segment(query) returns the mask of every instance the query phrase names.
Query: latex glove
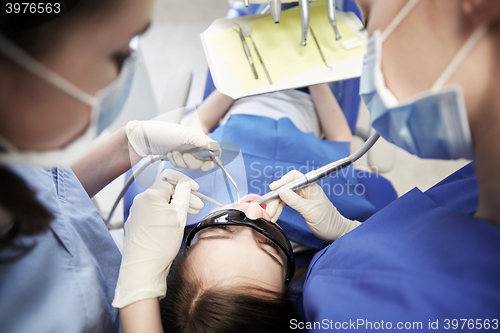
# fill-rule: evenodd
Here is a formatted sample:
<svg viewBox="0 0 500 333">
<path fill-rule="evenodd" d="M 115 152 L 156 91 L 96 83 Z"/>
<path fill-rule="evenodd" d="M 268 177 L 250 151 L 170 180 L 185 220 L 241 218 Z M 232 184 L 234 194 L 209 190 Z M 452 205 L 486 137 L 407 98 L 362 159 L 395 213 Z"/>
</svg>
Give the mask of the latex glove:
<svg viewBox="0 0 500 333">
<path fill-rule="evenodd" d="M 360 222 L 348 219 L 341 215 L 328 198 L 321 187 L 317 183 L 303 188 L 295 192 L 286 188 L 280 192 L 280 199 L 287 205 L 299 212 L 304 218 L 308 226 L 315 236 L 327 242 L 332 242 L 355 228 L 361 224 Z M 303 176 L 299 171 L 293 170 L 278 180 L 269 185 L 271 190 L 275 190 L 290 182 Z M 273 219 L 281 214 L 284 204 L 283 203 L 273 203 L 265 208 Z"/>
<path fill-rule="evenodd" d="M 214 150 L 219 149 L 219 144 L 213 140 L 200 130 L 195 128 L 183 126 L 178 124 L 152 120 L 148 121 L 138 121 L 134 120 L 127 123 L 125 128 L 127 137 L 130 144 L 134 150 L 139 156 L 144 157 L 151 155 L 166 155 L 173 166 L 176 167 L 195 170 L 200 168 L 204 171 L 212 169 L 217 165 L 212 161 L 206 161 L 200 160 L 191 154 L 176 151 L 177 148 L 189 146 L 198 147 Z"/>
<path fill-rule="evenodd" d="M 199 189 L 198 184 L 181 173 L 174 170 L 165 170 L 148 190 L 136 196 L 132 205 L 129 217 L 125 225 L 125 232 L 124 249 L 113 306 L 121 308 L 140 300 L 166 296 L 166 280 L 170 267 L 180 248 L 186 223 L 187 213 L 196 214 L 203 206 L 201 200 L 189 191 Z M 170 184 L 161 180 L 163 176 L 170 178 L 178 182 L 175 188 Z"/>
</svg>

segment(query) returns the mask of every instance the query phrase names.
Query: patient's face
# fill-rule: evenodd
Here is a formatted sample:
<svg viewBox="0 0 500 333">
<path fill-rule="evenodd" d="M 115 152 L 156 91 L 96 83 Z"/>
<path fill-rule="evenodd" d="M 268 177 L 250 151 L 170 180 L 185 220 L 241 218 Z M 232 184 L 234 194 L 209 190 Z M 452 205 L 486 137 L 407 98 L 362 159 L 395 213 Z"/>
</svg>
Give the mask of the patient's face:
<svg viewBox="0 0 500 333">
<path fill-rule="evenodd" d="M 209 286 L 213 284 L 225 286 L 249 285 L 279 292 L 283 289 L 286 271 L 286 260 L 281 253 L 272 246 L 266 243 L 268 239 L 250 227 L 242 226 L 228 226 L 227 230 L 216 228 L 208 228 L 198 232 L 192 242 L 188 262 L 195 271 L 199 278 Z M 267 220 L 271 218 L 264 208 L 256 204 L 248 203 L 258 197 L 257 195 L 249 195 L 242 198 L 241 203 L 233 207 L 221 208 L 216 210 L 231 208 L 243 211 L 250 219 L 262 218 Z"/>
</svg>

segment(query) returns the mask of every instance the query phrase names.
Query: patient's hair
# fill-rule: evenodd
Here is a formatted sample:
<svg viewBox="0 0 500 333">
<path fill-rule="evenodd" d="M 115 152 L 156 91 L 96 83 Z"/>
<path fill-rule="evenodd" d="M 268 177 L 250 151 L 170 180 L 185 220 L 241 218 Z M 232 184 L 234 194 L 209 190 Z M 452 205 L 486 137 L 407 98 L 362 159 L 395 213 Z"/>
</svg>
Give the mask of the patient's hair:
<svg viewBox="0 0 500 333">
<path fill-rule="evenodd" d="M 212 332 L 216 333 L 253 332 L 284 332 L 290 330 L 290 320 L 297 318 L 287 291 L 277 292 L 250 286 L 244 287 L 234 287 L 212 286 L 205 288 L 187 261 L 189 252 L 187 249 L 175 259 L 167 279 L 168 288 L 166 297 L 160 301 L 161 316 L 164 332 L 183 333 L 207 333 Z M 254 294 L 264 295 L 259 297 Z"/>
</svg>

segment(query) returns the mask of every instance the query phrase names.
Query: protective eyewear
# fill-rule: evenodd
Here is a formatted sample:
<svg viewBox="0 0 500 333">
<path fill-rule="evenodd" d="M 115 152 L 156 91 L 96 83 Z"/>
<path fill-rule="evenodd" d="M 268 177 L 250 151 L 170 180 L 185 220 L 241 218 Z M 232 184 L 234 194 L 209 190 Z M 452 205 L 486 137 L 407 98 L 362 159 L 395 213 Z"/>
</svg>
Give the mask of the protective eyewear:
<svg viewBox="0 0 500 333">
<path fill-rule="evenodd" d="M 285 285 L 288 285 L 295 272 L 295 265 L 292 248 L 290 242 L 280 227 L 276 224 L 261 218 L 253 220 L 247 217 L 244 212 L 232 209 L 218 211 L 209 215 L 198 224 L 188 235 L 186 241 L 186 249 L 189 249 L 192 241 L 197 233 L 208 228 L 220 226 L 248 226 L 269 239 L 278 246 L 280 250 L 284 253 L 287 259 L 287 268 Z"/>
</svg>

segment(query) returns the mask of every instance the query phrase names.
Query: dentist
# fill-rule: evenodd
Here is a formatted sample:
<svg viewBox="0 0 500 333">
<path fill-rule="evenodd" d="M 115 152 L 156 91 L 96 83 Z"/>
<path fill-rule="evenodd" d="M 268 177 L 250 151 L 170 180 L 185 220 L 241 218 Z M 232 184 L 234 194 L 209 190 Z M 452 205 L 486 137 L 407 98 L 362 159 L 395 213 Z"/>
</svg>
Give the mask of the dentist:
<svg viewBox="0 0 500 333">
<path fill-rule="evenodd" d="M 319 322 L 326 319 L 360 330 L 404 328 L 445 331 L 451 329 L 498 329 L 500 317 L 500 266 L 498 262 L 500 247 L 500 152 L 498 145 L 498 134 L 500 130 L 500 2 L 496 0 L 358 0 L 370 37 L 361 80 L 361 95 L 371 114 L 373 127 L 387 140 L 422 158 L 449 159 L 470 158 L 473 162 L 425 192 L 415 188 L 361 224 L 342 217 L 317 185 L 295 192 L 284 191 L 279 195 L 283 202 L 300 212 L 317 236 L 333 243 L 313 257 L 303 289 L 303 315 L 308 322 Z M 296 171 L 269 186 L 273 190 L 300 176 Z"/>
<path fill-rule="evenodd" d="M 135 121 L 91 147 L 90 142 L 117 118 L 128 96 L 137 58 L 128 46 L 131 39 L 149 27 L 153 1 L 117 0 L 64 1 L 65 8 L 52 5 L 50 12 L 45 9 L 29 16 L 2 9 L 0 16 L 0 305 L 0 330 L 7 332 L 119 332 L 118 309 L 111 306 L 117 282 L 121 256 L 90 198 L 106 185 L 147 155 L 168 155 L 175 167 L 210 169 L 212 165 L 175 151 L 179 146 L 189 145 L 206 148 L 217 148 L 217 144 L 201 132 L 178 125 L 152 121 Z M 204 204 L 190 197 L 189 188 L 178 193 L 170 186 L 161 203 L 172 208 L 164 217 L 171 218 L 179 224 L 185 223 L 185 213 L 196 213 Z"/>
</svg>

